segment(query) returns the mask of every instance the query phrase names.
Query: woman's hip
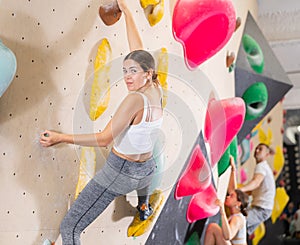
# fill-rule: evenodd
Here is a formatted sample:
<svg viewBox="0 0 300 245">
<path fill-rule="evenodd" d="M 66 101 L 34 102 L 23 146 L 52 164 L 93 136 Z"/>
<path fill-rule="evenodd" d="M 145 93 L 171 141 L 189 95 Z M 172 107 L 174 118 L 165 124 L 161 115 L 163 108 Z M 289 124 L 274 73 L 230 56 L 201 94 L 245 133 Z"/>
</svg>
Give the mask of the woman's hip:
<svg viewBox="0 0 300 245">
<path fill-rule="evenodd" d="M 113 191 L 116 191 L 123 194 L 127 193 L 129 191 L 136 189 L 140 186 L 140 182 L 144 182 L 146 184 L 150 184 L 156 166 L 155 161 L 151 159 L 144 163 L 131 162 L 116 156 L 112 151 L 109 155 L 103 168 L 98 171 L 93 179 L 99 184 L 105 188 L 109 188 Z M 122 189 L 122 192 L 117 191 Z"/>
</svg>

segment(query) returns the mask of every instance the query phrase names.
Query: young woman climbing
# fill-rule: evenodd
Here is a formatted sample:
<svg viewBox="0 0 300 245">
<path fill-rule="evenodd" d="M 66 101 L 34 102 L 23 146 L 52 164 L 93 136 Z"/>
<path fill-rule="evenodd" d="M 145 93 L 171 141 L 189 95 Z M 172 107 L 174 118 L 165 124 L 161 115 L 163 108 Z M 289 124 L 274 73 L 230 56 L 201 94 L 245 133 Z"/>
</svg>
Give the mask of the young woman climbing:
<svg viewBox="0 0 300 245">
<path fill-rule="evenodd" d="M 140 220 L 146 220 L 153 212 L 149 203 L 150 186 L 152 178 L 156 165 L 152 155 L 153 148 L 162 124 L 163 117 L 162 100 L 162 91 L 155 70 L 155 62 L 153 56 L 148 52 L 143 50 L 142 42 L 130 11 L 124 0 L 118 0 L 118 6 L 124 15 L 129 45 L 131 51 L 124 59 L 122 68 L 126 85 L 129 93 L 121 103 L 112 118 L 101 132 L 88 134 L 67 134 L 46 130 L 40 134 L 40 143 L 45 147 L 49 147 L 61 143 L 65 143 L 86 146 L 104 147 L 110 145 L 113 141 L 113 146 L 104 166 L 85 187 L 73 204 L 61 223 L 60 230 L 62 237 L 63 245 L 76 245 L 80 244 L 80 235 L 84 229 L 96 219 L 116 197 L 126 194 L 134 190 L 137 190 L 139 200 L 137 208 L 140 215 Z"/>
<path fill-rule="evenodd" d="M 221 225 L 214 223 L 210 223 L 207 227 L 204 240 L 204 245 L 247 245 L 247 232 L 246 223 L 247 209 L 249 201 L 249 198 L 247 194 L 237 189 L 236 190 L 236 185 L 235 166 L 233 157 L 230 157 L 231 170 L 231 174 L 229 183 L 228 188 L 228 194 L 224 203 L 222 203 L 218 198 L 215 203 L 220 207 Z M 230 214 L 228 219 L 225 210 L 224 204 L 229 209 Z"/>
</svg>

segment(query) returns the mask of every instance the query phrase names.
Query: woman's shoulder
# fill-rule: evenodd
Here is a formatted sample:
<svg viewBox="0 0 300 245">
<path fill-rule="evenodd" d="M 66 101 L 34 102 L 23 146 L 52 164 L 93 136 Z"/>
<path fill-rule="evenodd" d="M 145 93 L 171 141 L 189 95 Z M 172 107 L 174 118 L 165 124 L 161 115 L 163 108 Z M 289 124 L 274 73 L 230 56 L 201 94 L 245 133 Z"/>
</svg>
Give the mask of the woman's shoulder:
<svg viewBox="0 0 300 245">
<path fill-rule="evenodd" d="M 240 230 L 246 223 L 246 218 L 243 214 L 239 212 L 240 213 L 238 213 L 231 215 L 231 221 L 233 221 L 233 219 L 239 228 Z"/>
<path fill-rule="evenodd" d="M 143 99 L 143 95 L 142 97 L 141 93 L 137 92 L 131 92 L 133 93 L 129 93 L 124 99 L 122 103 L 124 105 L 133 106 L 131 107 L 139 106 L 144 104 Z"/>
<path fill-rule="evenodd" d="M 144 104 L 142 96 L 138 94 L 132 93 L 129 94 L 125 96 L 125 97 L 120 104 L 118 108 L 118 112 L 124 112 L 128 115 L 130 115 L 134 114 L 138 111 L 142 109 L 144 106 Z"/>
<path fill-rule="evenodd" d="M 159 96 L 157 97 L 162 97 L 163 95 L 163 91 L 161 86 L 159 85 L 154 85 L 152 89 L 150 91 L 146 91 L 153 97 L 154 95 L 154 97 Z"/>
<path fill-rule="evenodd" d="M 236 213 L 231 215 L 232 219 L 234 218 L 235 219 L 243 223 L 245 219 L 245 216 L 240 212 Z"/>
<path fill-rule="evenodd" d="M 159 84 L 155 84 L 155 86 L 153 87 L 155 87 L 157 91 L 162 92 L 163 92 L 162 86 Z"/>
</svg>

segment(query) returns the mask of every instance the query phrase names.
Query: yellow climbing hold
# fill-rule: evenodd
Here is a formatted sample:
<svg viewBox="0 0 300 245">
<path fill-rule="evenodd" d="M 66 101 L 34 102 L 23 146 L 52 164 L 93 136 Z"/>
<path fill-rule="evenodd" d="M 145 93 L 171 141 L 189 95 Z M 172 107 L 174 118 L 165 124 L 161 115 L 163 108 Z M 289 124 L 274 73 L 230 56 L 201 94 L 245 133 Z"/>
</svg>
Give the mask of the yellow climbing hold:
<svg viewBox="0 0 300 245">
<path fill-rule="evenodd" d="M 266 231 L 264 223 L 263 222 L 255 229 L 254 233 L 254 237 L 252 241 L 252 245 L 258 245 L 260 240 L 265 236 L 265 233 Z"/>
<path fill-rule="evenodd" d="M 272 141 L 273 134 L 270 128 L 268 128 L 268 131 L 266 135 L 264 131 L 262 128 L 259 128 L 258 130 L 259 142 L 262 143 L 263 143 L 269 146 L 271 145 Z"/>
<path fill-rule="evenodd" d="M 140 0 L 140 3 L 143 9 L 150 25 L 151 26 L 153 26 L 157 24 L 162 18 L 164 14 L 164 0 Z"/>
<path fill-rule="evenodd" d="M 152 9 L 150 14 L 148 16 L 148 21 L 151 27 L 152 26 L 153 26 L 157 24 L 162 18 L 164 14 L 164 0 L 161 0 L 159 3 L 159 4 L 153 6 L 153 9 Z"/>
<path fill-rule="evenodd" d="M 92 179 L 95 174 L 96 162 L 96 153 L 94 147 L 83 147 L 81 150 L 80 165 L 78 182 L 76 187 L 75 198 L 76 199 L 82 190 L 91 179 Z"/>
<path fill-rule="evenodd" d="M 163 90 L 163 104 L 162 102 L 163 107 L 165 107 L 167 102 L 168 82 L 167 84 L 168 68 L 168 61 L 169 57 L 168 56 L 167 50 L 166 48 L 162 48 L 161 47 L 160 52 L 158 57 L 157 68 L 158 79 Z"/>
<path fill-rule="evenodd" d="M 159 3 L 161 1 L 159 0 L 140 0 L 140 3 L 143 9 L 144 9 L 151 5 L 155 5 Z"/>
<path fill-rule="evenodd" d="M 111 48 L 108 41 L 105 37 L 101 42 L 98 47 L 97 53 L 94 64 L 94 77 L 91 91 L 90 100 L 90 119 L 94 121 L 107 109 L 110 98 L 109 74 L 111 57 Z"/>
<path fill-rule="evenodd" d="M 281 172 L 284 165 L 284 157 L 282 148 L 279 146 L 277 146 L 275 150 L 274 159 L 273 161 L 274 165 L 273 163 L 273 168 L 275 172 L 275 179 L 277 179 Z"/>
<path fill-rule="evenodd" d="M 152 194 L 149 199 L 150 204 L 153 209 L 153 213 L 147 220 L 143 221 L 141 221 L 139 217 L 139 213 L 137 212 L 134 218 L 134 219 L 128 228 L 127 233 L 128 238 L 132 236 L 136 237 L 141 235 L 148 231 L 158 213 L 158 210 L 161 206 L 163 202 L 164 198 L 162 194 L 161 190 L 155 190 Z"/>
<path fill-rule="evenodd" d="M 273 210 L 272 209 L 271 219 L 273 224 L 275 223 L 277 218 L 280 216 L 283 211 L 289 200 L 289 197 L 286 192 L 284 188 L 282 187 L 277 187 L 275 196 Z"/>
</svg>

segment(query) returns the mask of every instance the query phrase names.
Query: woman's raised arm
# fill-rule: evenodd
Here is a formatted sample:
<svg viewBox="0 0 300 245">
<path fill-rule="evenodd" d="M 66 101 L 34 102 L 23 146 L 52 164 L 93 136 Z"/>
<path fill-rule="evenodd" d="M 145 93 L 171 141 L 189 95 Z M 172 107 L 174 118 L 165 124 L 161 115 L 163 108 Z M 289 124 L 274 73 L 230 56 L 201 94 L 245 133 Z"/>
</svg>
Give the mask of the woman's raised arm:
<svg viewBox="0 0 300 245">
<path fill-rule="evenodd" d="M 135 23 L 132 15 L 131 12 L 126 3 L 124 0 L 117 0 L 120 9 L 123 13 L 125 18 L 127 35 L 128 42 L 129 44 L 130 52 L 135 50 L 139 50 L 143 49 L 143 45 L 142 40 L 140 36 Z"/>
<path fill-rule="evenodd" d="M 228 187 L 228 193 L 230 193 L 236 189 L 237 187 L 236 173 L 236 169 L 234 160 L 233 156 L 230 156 L 231 173 L 229 182 Z"/>
</svg>

